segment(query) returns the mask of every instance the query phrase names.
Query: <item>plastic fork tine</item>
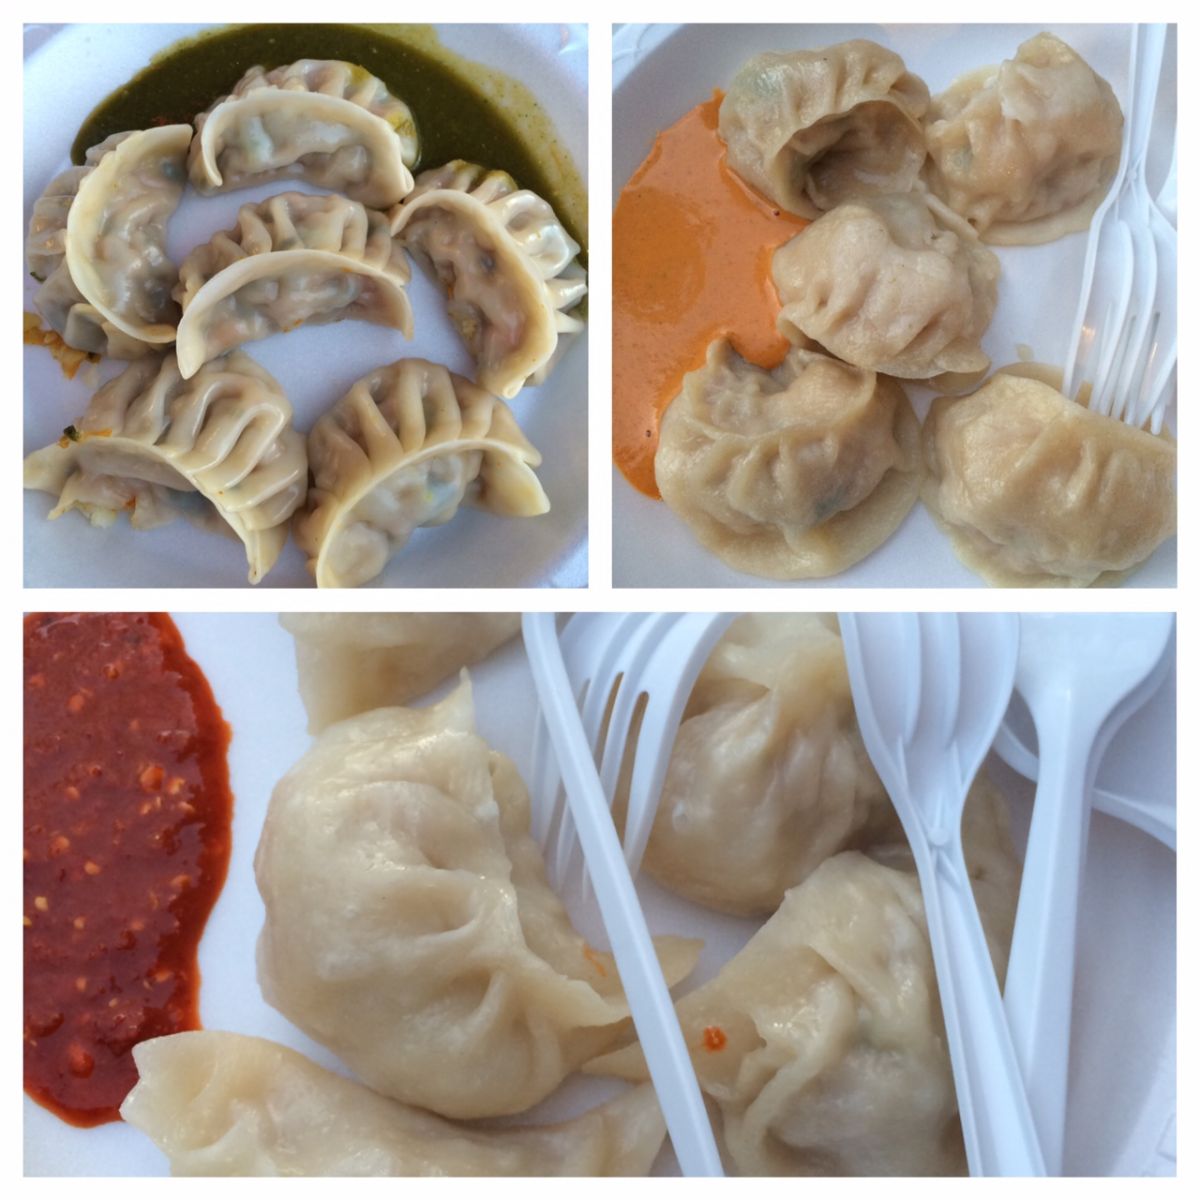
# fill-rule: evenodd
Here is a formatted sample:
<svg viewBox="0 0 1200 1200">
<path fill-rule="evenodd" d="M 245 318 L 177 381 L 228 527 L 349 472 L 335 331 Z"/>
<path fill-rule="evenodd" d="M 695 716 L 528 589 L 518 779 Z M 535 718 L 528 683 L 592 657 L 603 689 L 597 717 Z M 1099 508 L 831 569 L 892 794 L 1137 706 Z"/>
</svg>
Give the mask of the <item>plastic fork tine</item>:
<svg viewBox="0 0 1200 1200">
<path fill-rule="evenodd" d="M 666 634 L 677 618 L 677 614 L 656 614 L 642 618 L 623 646 L 613 643 L 597 669 L 595 677 L 604 681 L 611 675 L 613 662 L 623 651 L 630 650 L 640 653 L 643 647 L 655 645 Z M 626 741 L 636 702 L 636 693 L 622 682 L 610 718 L 604 747 L 596 746 L 597 755 L 603 762 L 608 760 L 611 747 L 619 759 Z M 595 746 L 607 701 L 607 696 L 604 704 L 598 711 L 584 716 L 584 723 L 590 739 Z M 606 795 L 612 797 L 612 791 L 606 787 Z"/>
<path fill-rule="evenodd" d="M 545 722 L 540 713 L 534 727 L 532 752 L 533 774 L 533 794 L 537 796 L 551 795 L 555 798 L 551 804 L 532 805 L 531 822 L 531 833 L 540 845 L 545 845 L 550 835 L 554 812 L 558 804 L 559 786 L 559 774 L 556 768 Z"/>
<path fill-rule="evenodd" d="M 669 764 L 670 754 L 693 686 L 714 647 L 727 630 L 729 622 L 713 623 L 707 615 L 686 614 L 681 616 L 659 646 L 651 663 L 651 676 L 655 676 L 654 665 L 659 661 L 677 662 L 681 647 L 688 652 L 682 670 L 678 671 L 679 685 L 673 690 L 650 692 L 642 730 L 665 730 L 664 736 L 651 736 L 648 740 L 657 752 L 647 755 L 640 739 L 635 752 L 624 838 L 625 856 L 632 872 L 638 871 L 646 849 Z"/>
</svg>

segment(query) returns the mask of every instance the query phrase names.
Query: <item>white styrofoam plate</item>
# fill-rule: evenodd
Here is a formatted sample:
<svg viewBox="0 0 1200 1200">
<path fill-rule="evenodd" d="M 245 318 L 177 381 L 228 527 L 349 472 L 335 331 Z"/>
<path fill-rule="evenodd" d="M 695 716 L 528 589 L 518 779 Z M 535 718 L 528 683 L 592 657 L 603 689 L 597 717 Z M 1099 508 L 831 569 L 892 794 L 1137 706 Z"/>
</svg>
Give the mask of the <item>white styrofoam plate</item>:
<svg viewBox="0 0 1200 1200">
<path fill-rule="evenodd" d="M 1128 27 L 1113 25 L 774 25 L 626 25 L 614 35 L 613 96 L 613 201 L 652 147 L 657 134 L 728 83 L 745 60 L 762 51 L 816 48 L 853 38 L 869 38 L 897 52 L 935 95 L 966 70 L 1010 58 L 1022 41 L 1045 29 L 1065 39 L 1110 83 L 1127 109 Z M 846 586 L 987 586 L 961 563 L 923 505 L 918 503 L 891 539 L 860 563 L 833 578 L 783 583 L 738 572 L 701 547 L 667 505 L 639 493 L 613 468 L 613 583 L 618 586 L 707 586 L 711 587 Z M 996 366 L 1017 361 L 1026 346 L 1036 361 L 1060 363 L 1067 350 L 1083 263 L 1086 233 L 1079 233 L 1042 247 L 994 247 L 1002 262 L 998 307 L 983 344 Z M 1167 173 L 1175 130 L 1176 47 L 1173 25 L 1167 46 L 1147 173 L 1153 193 Z M 1128 583 L 1137 587 L 1176 585 L 1176 544 L 1172 538 L 1139 567 Z M 932 395 L 926 388 L 907 387 L 919 417 L 923 418 Z"/>
<path fill-rule="evenodd" d="M 1081 921 L 1066 1151 L 1068 1173 L 1104 1175 L 1172 1174 L 1174 1170 L 1175 1055 L 1175 856 L 1148 836 L 1105 815 L 1093 818 Z M 271 789 L 309 744 L 297 689 L 292 641 L 270 614 L 184 614 L 176 617 L 188 651 L 204 671 L 233 730 L 229 769 L 235 798 L 232 856 L 227 880 L 200 945 L 200 1011 L 204 1027 L 264 1036 L 294 1046 L 324 1065 L 339 1069 L 332 1056 L 303 1035 L 263 1001 L 255 979 L 254 945 L 264 912 L 251 873 L 253 856 Z M 119 1175 L 164 1173 L 165 1161 L 148 1139 L 120 1122 L 86 1131 L 69 1127 L 26 1097 L 24 1101 L 24 1168 L 28 1175 Z M 536 717 L 533 683 L 520 643 L 515 640 L 473 671 L 480 733 L 529 777 L 531 733 Z M 1102 783 L 1123 778 L 1152 798 L 1175 796 L 1174 681 L 1173 673 L 1143 715 L 1114 741 L 1101 773 Z M 756 930 L 757 922 L 711 913 L 640 878 L 639 891 L 653 932 L 699 935 L 707 942 L 698 970 L 681 991 L 710 977 Z M 612 1082 L 577 1076 L 521 1121 L 556 1121 L 598 1103 L 620 1089 Z M 1024 845 L 1033 787 L 993 758 L 991 775 L 1011 802 L 1018 845 Z M 596 911 L 590 908 L 572 912 L 580 929 L 595 945 L 609 945 Z M 668 1145 L 657 1165 L 657 1173 L 678 1173 Z"/>
<path fill-rule="evenodd" d="M 510 403 L 524 431 L 545 457 L 538 473 L 552 505 L 548 515 L 509 520 L 466 507 L 446 526 L 420 530 L 378 579 L 375 586 L 587 586 L 587 352 L 585 331 L 544 386 L 524 390 Z M 47 523 L 53 499 L 45 493 L 28 492 L 25 501 L 25 583 L 29 586 L 244 586 L 247 568 L 240 545 L 179 520 L 154 531 L 133 531 L 124 519 L 105 530 L 95 529 L 77 512 Z M 204 27 L 197 25 L 69 26 L 40 42 L 24 63 L 25 223 L 45 184 L 68 165 L 70 141 L 91 109 L 166 46 Z M 245 350 L 280 380 L 295 410 L 297 427 L 305 431 L 354 381 L 376 367 L 403 357 L 424 356 L 472 378 L 472 362 L 445 314 L 444 296 L 416 267 L 410 287 L 416 337 L 408 342 L 399 331 L 351 321 L 299 330 L 247 345 Z M 454 25 L 436 27 L 444 44 L 457 53 L 519 79 L 534 93 L 586 181 L 587 143 L 587 34 L 585 26 L 533 25 Z M 90 386 L 87 366 L 69 382 L 45 348 L 27 346 L 24 353 L 25 452 L 57 440 L 63 428 L 82 413 L 97 383 L 119 372 L 125 364 L 103 363 Z M 233 224 L 239 207 L 284 190 L 317 191 L 302 184 L 275 183 L 205 199 L 189 189 L 169 228 L 169 250 L 176 263 L 195 245 Z M 313 586 L 301 551 L 290 541 L 263 586 Z M 26 275 L 25 308 L 31 312 L 35 283 Z"/>
</svg>

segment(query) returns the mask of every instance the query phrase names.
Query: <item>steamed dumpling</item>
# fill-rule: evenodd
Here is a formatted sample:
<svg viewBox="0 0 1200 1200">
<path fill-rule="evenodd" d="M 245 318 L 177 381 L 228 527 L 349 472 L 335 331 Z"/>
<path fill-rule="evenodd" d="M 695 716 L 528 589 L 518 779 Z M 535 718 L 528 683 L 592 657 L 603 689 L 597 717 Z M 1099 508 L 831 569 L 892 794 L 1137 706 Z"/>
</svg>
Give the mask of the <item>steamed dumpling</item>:
<svg viewBox="0 0 1200 1200">
<path fill-rule="evenodd" d="M 935 400 L 922 433 L 928 474 L 922 497 L 948 533 L 960 558 L 994 586 L 1082 586 L 1113 583 L 1144 560 L 1176 530 L 1176 447 L 1169 441 L 1086 409 L 1041 380 L 1000 372 L 968 398 Z"/>
<path fill-rule="evenodd" d="M 417 528 L 450 522 L 465 502 L 504 517 L 535 517 L 549 511 L 550 503 L 533 469 L 543 461 L 504 402 L 439 364 L 414 357 L 378 368 L 362 378 L 315 423 L 307 442 L 313 482 L 306 509 L 296 518 L 295 535 L 319 587 L 357 586 L 375 579 Z"/>
<path fill-rule="evenodd" d="M 781 907 L 715 978 L 680 1000 L 676 1007 L 701 1085 L 719 1113 L 719 1133 L 731 1163 L 740 1175 L 949 1175 L 966 1173 L 956 1099 L 920 888 L 907 847 L 899 845 L 866 855 L 852 850 L 833 856 L 787 894 Z M 1002 801 L 983 777 L 974 786 L 964 813 L 964 853 L 997 972 L 1003 971 L 1012 930 L 1019 876 Z M 641 1051 L 636 1045 L 589 1064 L 589 1070 L 638 1080 L 647 1077 Z"/>
<path fill-rule="evenodd" d="M 407 338 L 412 336 L 412 311 L 404 288 L 412 275 L 402 250 L 393 242 L 384 216 L 344 197 L 282 193 L 239 210 L 236 226 L 192 250 L 181 265 L 176 295 L 184 313 L 178 329 L 177 355 L 184 378 L 194 373 L 202 363 L 244 343 L 292 330 L 304 323 L 320 324 L 352 319 L 398 328 Z"/>
<path fill-rule="evenodd" d="M 393 234 L 447 290 L 449 315 L 475 361 L 477 382 L 495 395 L 512 400 L 524 385 L 535 386 L 547 378 L 569 341 L 584 329 L 582 320 L 574 313 L 586 292 L 586 276 L 576 257 L 580 250 L 545 199 L 518 187 L 510 175 L 458 160 L 419 175 L 414 190 L 391 214 Z"/>
<path fill-rule="evenodd" d="M 430 690 L 466 666 L 479 662 L 520 631 L 520 614 L 511 613 L 281 613 L 280 622 L 295 639 L 300 692 L 309 718 L 309 732 L 316 734 L 334 722 L 379 707 L 401 705 Z"/>
<path fill-rule="evenodd" d="M 158 351 L 174 340 L 180 312 L 171 295 L 178 278 L 177 268 L 166 253 L 166 225 L 181 201 L 185 184 L 184 160 L 191 134 L 189 125 L 172 125 L 115 134 L 87 151 L 85 164 L 56 176 L 34 207 L 26 245 L 28 268 L 42 284 L 33 300 L 40 313 L 68 346 L 91 353 L 134 360 Z"/>
<path fill-rule="evenodd" d="M 320 1067 L 292 1049 L 258 1038 L 212 1031 L 194 1031 L 151 1039 L 133 1047 L 140 1079 L 120 1108 L 123 1119 L 149 1136 L 168 1158 L 174 1176 L 419 1176 L 646 1175 L 664 1138 L 665 1127 L 651 1086 L 640 1087 L 580 1116 L 556 1125 L 473 1130 L 375 1094 L 363 1085 Z"/>
<path fill-rule="evenodd" d="M 663 499 L 688 525 L 699 542 L 735 569 L 780 580 L 834 575 L 866 557 L 893 533 L 917 499 L 920 466 L 919 429 L 911 407 L 898 382 L 802 348 L 791 349 L 781 366 L 769 372 L 745 361 L 722 339 L 710 344 L 706 365 L 684 377 L 683 391 L 664 411 L 655 461 L 656 479 Z"/>
<path fill-rule="evenodd" d="M 785 893 L 835 852 L 900 837 L 900 827 L 886 793 L 868 759 L 856 723 L 840 637 L 832 620 L 813 615 L 760 614 L 740 617 L 716 646 L 693 688 L 675 741 L 643 867 L 661 885 L 700 903 L 734 914 L 768 914 L 778 909 Z"/>
<path fill-rule="evenodd" d="M 735 76 L 720 109 L 719 133 L 727 148 L 727 162 L 741 177 L 790 212 L 812 218 L 855 196 L 908 191 L 916 181 L 926 154 L 921 122 L 929 102 L 929 90 L 919 78 L 907 71 L 898 55 L 873 42 L 859 39 L 818 50 L 762 53 L 745 64 Z"/>
<path fill-rule="evenodd" d="M 964 75 L 931 103 L 926 126 L 929 157 L 927 176 L 930 186 L 948 205 L 974 225 L 985 241 L 1001 244 L 1036 244 L 1087 228 L 1116 171 L 1121 153 L 1123 117 L 1113 90 L 1071 47 L 1050 33 L 1042 33 L 1022 43 L 1013 59 Z"/>
<path fill-rule="evenodd" d="M 306 497 L 307 465 L 303 437 L 292 427 L 293 409 L 277 380 L 246 355 L 236 352 L 205 364 L 191 379 L 183 380 L 174 354 L 138 360 L 96 392 L 84 413 L 57 442 L 33 453 L 24 462 L 24 486 L 57 496 L 50 520 L 76 508 L 96 526 L 109 526 L 124 511 L 135 529 L 149 529 L 186 514 L 228 528 L 245 546 L 251 584 L 259 582 L 275 563 L 287 538 L 289 519 Z"/>
<path fill-rule="evenodd" d="M 416 128 L 409 107 L 390 93 L 383 82 L 360 66 L 343 61 L 305 59 L 269 70 L 253 65 L 231 91 L 195 118 L 196 132 L 187 157 L 190 181 L 202 193 L 208 195 L 284 179 L 302 179 L 379 210 L 397 202 L 413 188 L 410 167 L 417 161 L 418 147 Z"/>
<path fill-rule="evenodd" d="M 996 306 L 1000 260 L 980 243 L 972 228 L 934 198 L 919 192 L 848 200 L 820 218 L 774 253 L 773 278 L 782 306 L 779 331 L 795 343 L 811 337 L 833 355 L 852 365 L 907 379 L 927 379 L 947 373 L 983 372 L 991 362 L 980 344 Z"/>
<path fill-rule="evenodd" d="M 383 708 L 348 719 L 326 730 L 274 790 L 254 864 L 267 915 L 258 948 L 259 978 L 266 1000 L 346 1063 L 367 1085 L 384 1094 L 447 1116 L 466 1119 L 522 1112 L 549 1095 L 571 1071 L 615 1041 L 627 1025 L 628 1009 L 612 957 L 589 947 L 546 882 L 541 852 L 529 833 L 529 797 L 511 761 L 491 750 L 475 732 L 470 687 L 466 681 L 446 701 L 425 710 Z M 661 939 L 665 973 L 675 983 L 694 966 L 698 946 L 680 939 Z"/>
</svg>

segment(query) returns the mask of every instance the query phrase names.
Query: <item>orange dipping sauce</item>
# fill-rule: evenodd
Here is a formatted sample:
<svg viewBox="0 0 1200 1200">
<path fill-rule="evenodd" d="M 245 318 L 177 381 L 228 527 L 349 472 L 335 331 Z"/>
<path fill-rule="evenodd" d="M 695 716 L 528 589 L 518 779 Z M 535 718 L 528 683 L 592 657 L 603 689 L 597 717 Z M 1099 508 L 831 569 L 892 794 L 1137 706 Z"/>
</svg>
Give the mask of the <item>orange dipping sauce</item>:
<svg viewBox="0 0 1200 1200">
<path fill-rule="evenodd" d="M 720 91 L 658 135 L 653 150 L 621 192 L 613 218 L 613 451 L 615 464 L 638 490 L 657 499 L 654 464 L 661 413 L 680 392 L 684 375 L 704 364 L 708 344 L 719 337 L 727 337 L 742 356 L 765 369 L 779 365 L 790 346 L 774 327 L 780 306 L 771 277 L 773 251 L 805 227 L 808 221 L 782 211 L 739 179 L 724 163 L 724 146 L 717 133 Z"/>
</svg>

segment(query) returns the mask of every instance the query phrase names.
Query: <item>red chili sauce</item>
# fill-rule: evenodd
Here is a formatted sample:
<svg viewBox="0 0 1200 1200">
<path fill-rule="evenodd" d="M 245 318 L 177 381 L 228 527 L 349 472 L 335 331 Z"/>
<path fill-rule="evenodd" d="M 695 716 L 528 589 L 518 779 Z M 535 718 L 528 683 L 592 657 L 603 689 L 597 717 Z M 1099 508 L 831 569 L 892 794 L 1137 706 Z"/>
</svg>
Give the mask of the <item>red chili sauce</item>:
<svg viewBox="0 0 1200 1200">
<path fill-rule="evenodd" d="M 118 1107 L 138 1078 L 130 1049 L 149 1038 L 199 1027 L 197 950 L 202 931 L 224 881 L 229 861 L 232 802 L 226 756 L 230 733 L 204 676 L 187 654 L 176 626 L 164 614 L 30 614 L 24 629 L 24 1087 L 34 1099 L 73 1125 L 92 1126 L 119 1119 Z"/>
</svg>

